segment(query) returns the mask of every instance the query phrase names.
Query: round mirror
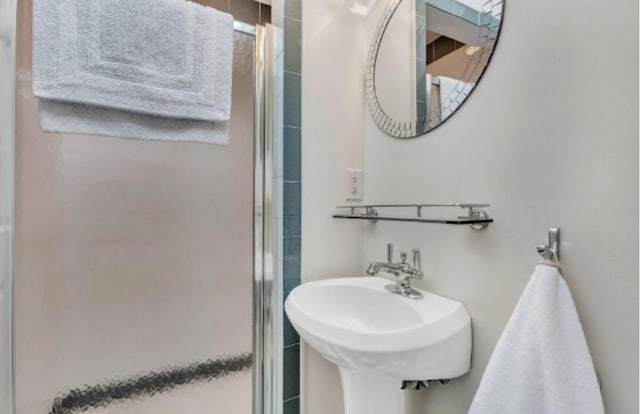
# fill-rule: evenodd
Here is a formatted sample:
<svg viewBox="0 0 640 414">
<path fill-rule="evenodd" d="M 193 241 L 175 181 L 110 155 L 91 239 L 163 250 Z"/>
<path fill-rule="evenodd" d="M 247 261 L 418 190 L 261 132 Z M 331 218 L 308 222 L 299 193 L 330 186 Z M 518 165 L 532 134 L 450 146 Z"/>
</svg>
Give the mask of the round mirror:
<svg viewBox="0 0 640 414">
<path fill-rule="evenodd" d="M 374 121 L 381 130 L 394 138 L 413 138 L 424 134 L 440 125 L 457 111 L 474 89 L 488 65 L 497 42 L 502 22 L 504 0 L 391 0 L 376 30 L 367 61 L 366 97 L 368 107 Z"/>
</svg>

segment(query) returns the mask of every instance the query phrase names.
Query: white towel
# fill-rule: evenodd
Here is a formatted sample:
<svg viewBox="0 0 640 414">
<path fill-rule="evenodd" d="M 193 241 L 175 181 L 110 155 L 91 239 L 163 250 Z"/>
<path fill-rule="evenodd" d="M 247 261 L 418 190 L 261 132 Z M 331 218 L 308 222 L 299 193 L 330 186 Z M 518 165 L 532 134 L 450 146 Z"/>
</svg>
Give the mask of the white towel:
<svg viewBox="0 0 640 414">
<path fill-rule="evenodd" d="M 461 81 L 460 80 L 443 76 L 440 76 L 436 78 L 439 83 L 440 105 L 441 114 L 440 118 L 442 122 L 451 115 L 464 101 L 471 92 L 474 86 L 474 84 Z"/>
<path fill-rule="evenodd" d="M 122 138 L 167 141 L 193 142 L 223 145 L 228 145 L 229 141 L 228 121 L 215 122 L 181 119 L 176 119 L 140 114 L 108 108 L 80 104 L 76 104 L 40 99 L 39 104 L 39 113 L 41 126 L 45 131 L 61 133 L 70 133 L 109 136 Z"/>
<path fill-rule="evenodd" d="M 33 45 L 33 88 L 35 96 L 52 100 L 85 104 L 171 118 L 195 119 L 206 121 L 227 121 L 230 117 L 233 44 L 233 18 L 228 14 L 184 0 L 34 0 Z"/>
<path fill-rule="evenodd" d="M 574 303 L 565 281 L 556 268 L 542 264 L 537 266 L 505 329 L 494 350 L 468 414 L 604 414 L 604 408 L 596 374 Z"/>
</svg>

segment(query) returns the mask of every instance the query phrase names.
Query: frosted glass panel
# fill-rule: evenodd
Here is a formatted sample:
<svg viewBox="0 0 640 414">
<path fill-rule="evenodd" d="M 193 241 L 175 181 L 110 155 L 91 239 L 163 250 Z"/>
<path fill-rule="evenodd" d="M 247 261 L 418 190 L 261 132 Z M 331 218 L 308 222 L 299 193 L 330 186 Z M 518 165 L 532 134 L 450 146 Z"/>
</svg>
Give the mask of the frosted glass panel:
<svg viewBox="0 0 640 414">
<path fill-rule="evenodd" d="M 229 146 L 132 140 L 95 136 L 44 133 L 38 124 L 38 102 L 31 93 L 31 0 L 20 3 L 18 56 L 16 163 L 15 286 L 15 377 L 17 414 L 67 414 L 83 412 L 90 414 L 179 414 L 219 413 L 250 414 L 252 409 L 253 203 L 253 85 L 254 38 L 236 32 L 233 83 L 233 104 Z"/>
</svg>

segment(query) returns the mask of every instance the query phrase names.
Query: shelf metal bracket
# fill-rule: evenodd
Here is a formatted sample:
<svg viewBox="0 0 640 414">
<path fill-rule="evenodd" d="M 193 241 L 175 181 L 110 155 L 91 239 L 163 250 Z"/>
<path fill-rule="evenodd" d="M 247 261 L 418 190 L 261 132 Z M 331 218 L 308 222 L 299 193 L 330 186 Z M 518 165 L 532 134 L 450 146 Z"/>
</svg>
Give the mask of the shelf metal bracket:
<svg viewBox="0 0 640 414">
<path fill-rule="evenodd" d="M 489 217 L 488 213 L 484 210 L 474 206 L 466 206 L 462 208 L 468 208 L 468 212 L 467 216 L 459 216 L 459 218 L 464 219 L 488 219 Z M 482 230 L 488 227 L 490 223 L 474 223 L 469 225 L 473 230 Z"/>
<path fill-rule="evenodd" d="M 373 217 L 369 219 L 369 222 L 373 223 L 377 223 L 378 219 L 374 218 L 378 216 L 378 212 L 375 208 L 371 207 L 367 207 L 365 212 L 366 216 L 371 217 Z"/>
</svg>

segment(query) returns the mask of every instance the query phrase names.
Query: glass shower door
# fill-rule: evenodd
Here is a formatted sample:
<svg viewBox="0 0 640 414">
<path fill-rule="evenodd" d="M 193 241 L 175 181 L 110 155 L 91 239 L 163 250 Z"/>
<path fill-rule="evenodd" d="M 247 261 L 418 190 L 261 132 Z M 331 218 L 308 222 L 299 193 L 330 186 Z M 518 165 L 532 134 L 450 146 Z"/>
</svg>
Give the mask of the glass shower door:
<svg viewBox="0 0 640 414">
<path fill-rule="evenodd" d="M 215 413 L 248 414 L 252 412 L 253 287 L 254 87 L 255 38 L 236 31 L 233 78 L 233 100 L 229 146 L 171 142 L 128 140 L 109 137 L 44 133 L 38 123 L 38 102 L 31 92 L 31 0 L 20 1 L 18 22 L 15 162 L 14 317 L 15 404 L 17 414 L 132 414 L 194 414 Z"/>
</svg>

